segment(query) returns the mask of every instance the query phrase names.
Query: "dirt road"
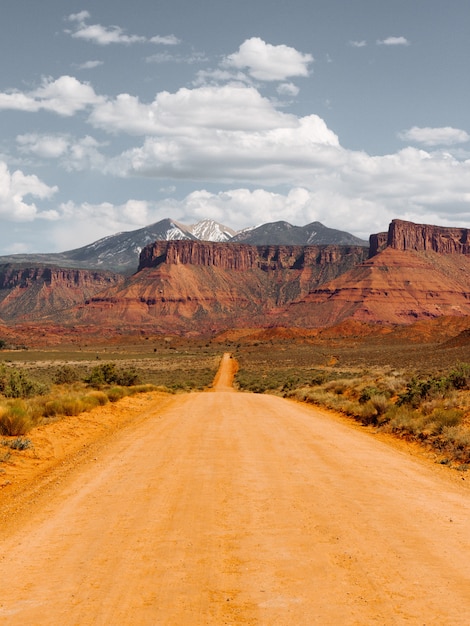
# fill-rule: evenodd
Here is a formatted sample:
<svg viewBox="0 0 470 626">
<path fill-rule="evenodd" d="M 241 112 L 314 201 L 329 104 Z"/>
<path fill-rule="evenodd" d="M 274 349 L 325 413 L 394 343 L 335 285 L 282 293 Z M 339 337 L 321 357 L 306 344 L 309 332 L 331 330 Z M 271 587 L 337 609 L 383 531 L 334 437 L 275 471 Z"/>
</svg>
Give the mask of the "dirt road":
<svg viewBox="0 0 470 626">
<path fill-rule="evenodd" d="M 228 392 L 233 361 L 226 356 L 214 393 L 198 393 L 176 396 L 163 408 L 156 406 L 134 425 L 124 427 L 93 459 L 83 463 L 31 502 L 29 515 L 15 531 L 3 532 L 0 544 L 0 625 L 120 625 L 185 626 L 254 624 L 280 626 L 399 624 L 440 625 L 469 625 L 470 617 L 470 493 L 466 481 L 448 478 L 442 468 L 435 468 L 326 413 L 275 397 Z"/>
</svg>

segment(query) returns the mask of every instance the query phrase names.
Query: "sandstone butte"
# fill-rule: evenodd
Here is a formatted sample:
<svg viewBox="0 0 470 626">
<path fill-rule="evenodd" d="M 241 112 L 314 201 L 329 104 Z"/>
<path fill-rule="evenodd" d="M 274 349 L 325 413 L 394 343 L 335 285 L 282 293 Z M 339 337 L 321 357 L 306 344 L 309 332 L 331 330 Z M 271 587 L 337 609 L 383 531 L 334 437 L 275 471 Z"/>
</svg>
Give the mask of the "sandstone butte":
<svg viewBox="0 0 470 626">
<path fill-rule="evenodd" d="M 400 220 L 393 220 L 387 233 L 371 235 L 369 249 L 358 246 L 294 246 L 290 245 L 252 246 L 243 244 L 190 241 L 157 241 L 142 249 L 138 271 L 129 277 L 96 271 L 12 267 L 0 277 L 0 318 L 8 325 L 23 323 L 59 324 L 70 327 L 145 328 L 158 332 L 201 333 L 241 327 L 286 327 L 319 328 L 353 320 L 378 324 L 409 324 L 417 321 L 448 316 L 470 316 L 470 230 L 462 228 L 450 228 L 416 224 Z"/>
</svg>

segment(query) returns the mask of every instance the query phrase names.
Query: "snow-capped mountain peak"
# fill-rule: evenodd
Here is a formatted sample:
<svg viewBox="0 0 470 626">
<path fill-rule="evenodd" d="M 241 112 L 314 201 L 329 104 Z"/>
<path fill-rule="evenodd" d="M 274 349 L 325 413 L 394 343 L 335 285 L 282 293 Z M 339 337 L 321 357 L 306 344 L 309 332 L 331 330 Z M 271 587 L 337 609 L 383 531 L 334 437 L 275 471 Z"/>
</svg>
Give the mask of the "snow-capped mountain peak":
<svg viewBox="0 0 470 626">
<path fill-rule="evenodd" d="M 198 239 L 202 241 L 225 242 L 230 240 L 237 232 L 211 219 L 204 219 L 189 227 L 190 232 Z"/>
</svg>

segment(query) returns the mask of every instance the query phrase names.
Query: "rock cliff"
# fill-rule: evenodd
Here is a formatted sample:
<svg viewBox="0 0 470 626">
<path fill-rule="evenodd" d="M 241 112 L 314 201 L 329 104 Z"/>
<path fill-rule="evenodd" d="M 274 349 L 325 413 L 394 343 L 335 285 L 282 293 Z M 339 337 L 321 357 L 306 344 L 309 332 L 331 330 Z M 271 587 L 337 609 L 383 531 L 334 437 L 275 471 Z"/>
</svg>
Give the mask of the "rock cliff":
<svg viewBox="0 0 470 626">
<path fill-rule="evenodd" d="M 99 292 L 125 280 L 121 275 L 105 272 L 44 266 L 24 266 L 12 264 L 0 265 L 0 317 L 6 321 L 17 321 L 34 319 L 36 317 L 59 312 L 84 301 Z"/>
<path fill-rule="evenodd" d="M 140 256 L 139 271 L 120 284 L 96 295 L 70 313 L 83 323 L 101 320 L 132 324 L 152 324 L 154 328 L 163 329 L 204 331 L 244 325 L 259 325 L 276 323 L 273 310 L 305 295 L 318 286 L 342 274 L 367 258 L 368 250 L 362 246 L 253 246 L 241 244 L 187 241 L 156 241 L 143 249 Z"/>
<path fill-rule="evenodd" d="M 331 265 L 335 274 L 334 266 L 340 265 L 345 261 L 351 267 L 367 257 L 368 249 L 361 246 L 343 246 L 327 245 L 323 246 L 279 245 L 253 246 L 244 244 L 227 243 L 198 242 L 185 240 L 177 241 L 157 241 L 145 247 L 141 252 L 138 271 L 148 268 L 155 268 L 162 264 L 176 265 L 178 264 L 208 267 L 212 266 L 222 270 L 244 271 L 258 269 L 265 271 L 300 270 L 313 266 L 321 267 Z"/>
<path fill-rule="evenodd" d="M 431 251 L 441 254 L 470 254 L 470 229 L 464 228 L 453 228 L 422 224 L 416 224 L 411 222 L 395 219 L 390 224 L 388 233 L 379 233 L 370 237 L 370 257 L 374 256 L 387 247 L 405 251 Z"/>
</svg>

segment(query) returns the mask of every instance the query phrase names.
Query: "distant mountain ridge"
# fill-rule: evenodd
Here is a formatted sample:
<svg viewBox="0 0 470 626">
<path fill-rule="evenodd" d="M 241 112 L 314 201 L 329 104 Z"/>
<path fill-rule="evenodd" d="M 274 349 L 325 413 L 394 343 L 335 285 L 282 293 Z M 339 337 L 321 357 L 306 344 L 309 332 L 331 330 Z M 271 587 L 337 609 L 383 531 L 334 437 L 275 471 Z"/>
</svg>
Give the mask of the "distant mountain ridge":
<svg viewBox="0 0 470 626">
<path fill-rule="evenodd" d="M 350 320 L 378 324 L 399 325 L 446 316 L 470 318 L 470 229 L 440 227 L 393 220 L 387 233 L 372 234 L 370 247 L 337 245 L 251 245 L 246 243 L 201 241 L 184 225 L 166 219 L 151 228 L 106 238 L 92 245 L 69 253 L 68 262 L 84 262 L 88 259 L 105 259 L 111 250 L 124 254 L 146 237 L 153 239 L 140 251 L 137 271 L 121 273 L 35 264 L 0 264 L 0 327 L 19 327 L 23 324 L 37 324 L 41 333 L 53 326 L 79 335 L 86 328 L 95 333 L 143 332 L 144 328 L 159 333 L 212 333 L 236 327 L 270 327 L 321 328 Z M 298 230 L 285 222 L 265 225 L 276 232 Z M 318 225 L 309 225 L 304 236 L 317 236 Z M 216 235 L 222 237 L 225 229 L 205 224 Z"/>
<path fill-rule="evenodd" d="M 107 270 L 127 274 L 135 272 L 138 266 L 140 253 L 147 245 L 157 241 L 190 240 L 223 243 L 243 243 L 251 245 L 350 245 L 369 246 L 367 242 L 345 232 L 326 227 L 317 221 L 303 227 L 294 226 L 284 221 L 270 223 L 238 232 L 213 220 L 205 219 L 189 226 L 167 218 L 158 222 L 136 230 L 114 234 L 98 240 L 83 247 L 60 253 L 22 254 L 0 256 L 0 263 L 53 265 L 62 267 Z"/>
</svg>

